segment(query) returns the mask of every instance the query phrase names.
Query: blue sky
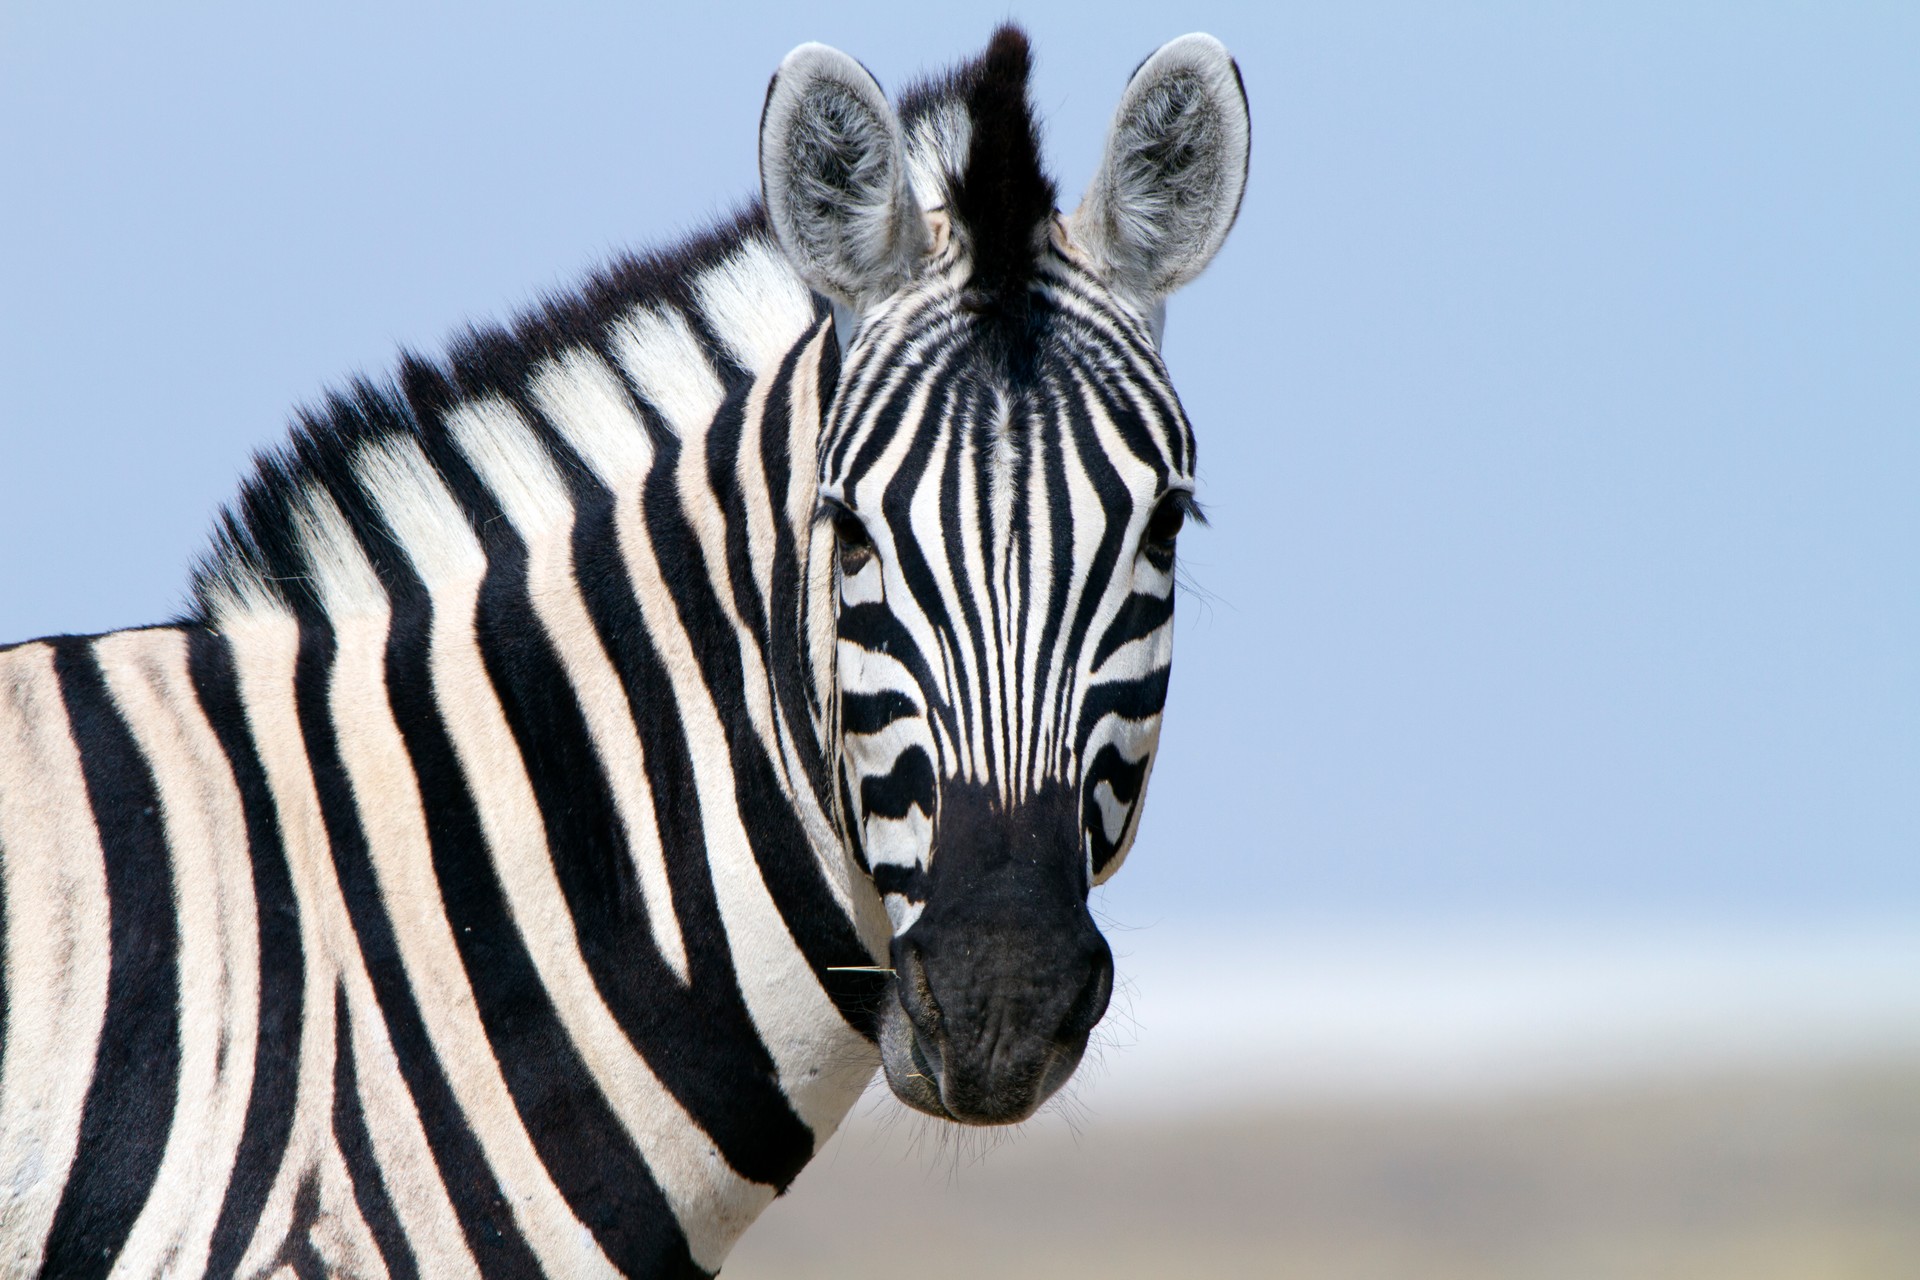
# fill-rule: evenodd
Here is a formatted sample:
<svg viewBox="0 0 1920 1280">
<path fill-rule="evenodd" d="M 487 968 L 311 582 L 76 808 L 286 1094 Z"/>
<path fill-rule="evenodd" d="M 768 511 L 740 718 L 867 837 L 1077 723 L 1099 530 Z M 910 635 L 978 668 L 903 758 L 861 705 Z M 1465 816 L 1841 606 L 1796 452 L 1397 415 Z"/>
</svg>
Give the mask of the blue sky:
<svg viewBox="0 0 1920 1280">
<path fill-rule="evenodd" d="M 1904 5 L 1254 5 L 1118 5 L 1025 5 L 1053 166 L 1069 202 L 1085 182 L 1126 73 L 1165 38 L 1207 28 L 1240 57 L 1253 106 L 1254 168 L 1241 222 L 1213 271 L 1173 301 L 1166 354 L 1199 436 L 1210 528 L 1182 540 L 1187 579 L 1166 740 L 1141 841 L 1105 906 L 1129 923 L 1220 914 L 1591 913 L 1801 918 L 1920 909 L 1920 111 L 1920 11 Z M 764 82 L 787 48 L 812 38 L 847 48 L 890 85 L 978 48 L 1006 6 L 498 6 L 7 6 L 0 24 L 0 638 L 141 624 L 177 608 L 189 562 L 252 449 L 279 438 L 291 407 L 355 370 L 384 371 L 401 343 L 433 350 L 465 320 L 506 315 L 618 249 L 668 240 L 750 194 Z"/>
</svg>

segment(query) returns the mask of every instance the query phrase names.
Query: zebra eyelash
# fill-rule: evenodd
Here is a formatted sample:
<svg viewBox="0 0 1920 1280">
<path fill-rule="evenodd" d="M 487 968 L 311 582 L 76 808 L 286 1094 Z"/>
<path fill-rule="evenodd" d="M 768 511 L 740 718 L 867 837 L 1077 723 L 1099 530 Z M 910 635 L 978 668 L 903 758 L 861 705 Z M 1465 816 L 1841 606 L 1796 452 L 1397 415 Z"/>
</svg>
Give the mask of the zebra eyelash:
<svg viewBox="0 0 1920 1280">
<path fill-rule="evenodd" d="M 842 558 L 843 568 L 852 573 L 863 566 L 875 552 L 875 545 L 863 519 L 848 506 L 834 498 L 822 495 L 812 521 L 814 528 L 826 522 L 833 526 Z M 850 555 L 856 555 L 860 558 L 854 563 L 845 559 Z"/>
<path fill-rule="evenodd" d="M 1190 489 L 1176 488 L 1167 490 L 1155 503 L 1155 507 L 1170 503 L 1178 507 L 1187 518 L 1204 527 L 1210 525 L 1210 521 L 1203 505 Z"/>
<path fill-rule="evenodd" d="M 815 527 L 830 523 L 837 525 L 849 521 L 860 526 L 864 534 L 865 520 L 849 506 L 835 498 L 822 496 L 812 518 L 812 523 Z"/>
</svg>

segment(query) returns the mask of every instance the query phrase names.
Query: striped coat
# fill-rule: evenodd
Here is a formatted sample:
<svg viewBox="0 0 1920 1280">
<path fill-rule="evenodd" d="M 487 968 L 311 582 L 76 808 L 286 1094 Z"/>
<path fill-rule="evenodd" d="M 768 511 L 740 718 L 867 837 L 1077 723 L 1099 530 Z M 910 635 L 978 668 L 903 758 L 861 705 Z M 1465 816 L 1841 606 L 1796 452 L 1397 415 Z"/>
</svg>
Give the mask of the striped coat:
<svg viewBox="0 0 1920 1280">
<path fill-rule="evenodd" d="M 1022 1081 L 1017 1103 L 973 1102 L 955 1029 L 971 996 L 938 966 L 936 859 L 923 850 L 913 890 L 877 875 L 858 768 L 843 746 L 844 683 L 856 553 L 843 520 L 860 480 L 822 456 L 826 442 L 865 430 L 842 392 L 842 341 L 874 351 L 892 291 L 834 277 L 827 236 L 787 194 L 805 174 L 770 172 L 768 203 L 667 254 L 622 263 L 509 329 L 476 332 L 439 361 L 407 356 L 389 384 L 357 384 L 305 417 L 232 505 L 196 578 L 194 611 L 173 625 L 0 648 L 0 859 L 5 905 L 0 1047 L 0 1275 L 692 1276 L 717 1271 L 731 1243 L 826 1141 L 880 1063 L 910 1104 L 976 1123 L 1030 1111 L 1059 1081 Z M 821 89 L 852 82 L 806 47 L 787 62 L 769 100 L 774 166 L 818 161 Z M 977 132 L 1000 110 L 981 86 L 1018 61 L 1018 111 L 1025 120 L 1025 41 L 1003 31 L 981 64 L 922 92 L 922 112 L 969 109 Z M 988 248 L 982 221 L 950 223 L 973 257 L 925 267 L 916 288 L 977 269 Z M 951 832 L 964 804 L 943 784 L 913 811 Z M 906 148 L 896 121 L 883 186 L 940 156 Z M 1150 305 L 1117 312 L 1151 370 Z M 1106 998 L 1068 1018 L 1081 1045 Z M 1131 807 L 1149 759 L 1132 759 Z M 1087 869 L 1069 875 L 1084 915 Z"/>
</svg>

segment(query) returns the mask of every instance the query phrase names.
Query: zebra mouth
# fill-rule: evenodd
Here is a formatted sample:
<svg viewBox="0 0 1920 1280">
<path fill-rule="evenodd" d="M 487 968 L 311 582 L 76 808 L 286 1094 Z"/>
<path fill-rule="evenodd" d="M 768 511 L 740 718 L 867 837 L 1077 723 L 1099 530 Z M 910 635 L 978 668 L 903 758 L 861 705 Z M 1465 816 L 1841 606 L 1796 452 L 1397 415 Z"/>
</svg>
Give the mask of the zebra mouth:
<svg viewBox="0 0 1920 1280">
<path fill-rule="evenodd" d="M 883 1067 L 890 1087 L 897 1098 L 920 1112 L 951 1121 L 960 1120 L 945 1104 L 942 1094 L 942 1073 L 936 1061 L 931 1061 L 921 1045 L 920 1039 L 904 1016 L 898 1017 L 889 1016 L 884 1022 L 881 1040 Z"/>
<path fill-rule="evenodd" d="M 920 1112 L 956 1123 L 981 1126 L 1015 1124 L 1028 1118 L 1072 1076 L 1085 1051 L 1088 1035 L 1083 1033 L 1066 1042 L 1010 1029 L 977 1045 L 976 1053 L 958 1053 L 953 1036 L 940 1031 L 930 1036 L 922 1033 L 896 998 L 890 1001 L 882 1019 L 880 1042 L 883 1068 L 890 1088 L 900 1101 Z"/>
</svg>

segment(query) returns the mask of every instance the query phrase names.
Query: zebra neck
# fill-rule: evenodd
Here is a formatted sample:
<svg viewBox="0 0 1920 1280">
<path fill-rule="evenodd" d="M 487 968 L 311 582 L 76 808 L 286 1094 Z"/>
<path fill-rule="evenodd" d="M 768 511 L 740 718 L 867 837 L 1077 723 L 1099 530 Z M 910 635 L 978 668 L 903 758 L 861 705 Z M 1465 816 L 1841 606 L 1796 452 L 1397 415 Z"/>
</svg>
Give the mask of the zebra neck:
<svg viewBox="0 0 1920 1280">
<path fill-rule="evenodd" d="M 670 440 L 629 506 L 616 498 L 616 508 L 639 509 L 656 553 L 675 567 L 662 578 L 731 735 L 750 726 L 755 741 L 835 881 L 851 890 L 853 868 L 838 830 L 832 786 L 834 726 L 834 564 L 832 530 L 817 519 L 817 457 L 820 432 L 838 375 L 838 348 L 824 314 L 770 367 L 732 387 L 703 430 Z"/>
</svg>

